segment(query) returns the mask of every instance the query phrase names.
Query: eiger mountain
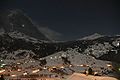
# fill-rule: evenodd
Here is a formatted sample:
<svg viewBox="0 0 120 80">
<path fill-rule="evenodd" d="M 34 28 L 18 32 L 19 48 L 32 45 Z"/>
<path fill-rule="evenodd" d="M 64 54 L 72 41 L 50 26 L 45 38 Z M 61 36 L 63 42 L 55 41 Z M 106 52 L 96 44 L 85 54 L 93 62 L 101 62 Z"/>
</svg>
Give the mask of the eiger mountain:
<svg viewBox="0 0 120 80">
<path fill-rule="evenodd" d="M 16 31 L 20 32 L 35 38 L 43 40 L 49 40 L 46 36 L 39 31 L 36 26 L 30 18 L 20 10 L 6 10 L 4 11 L 0 11 L 0 27 L 1 31 L 9 32 Z"/>
</svg>

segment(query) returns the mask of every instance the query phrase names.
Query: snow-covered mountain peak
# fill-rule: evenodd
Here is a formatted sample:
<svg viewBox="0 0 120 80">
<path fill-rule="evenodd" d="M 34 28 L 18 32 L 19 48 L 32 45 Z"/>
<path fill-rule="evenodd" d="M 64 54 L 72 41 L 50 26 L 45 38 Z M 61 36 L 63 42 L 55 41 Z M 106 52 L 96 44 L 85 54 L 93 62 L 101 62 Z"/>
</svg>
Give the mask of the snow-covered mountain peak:
<svg viewBox="0 0 120 80">
<path fill-rule="evenodd" d="M 20 10 L 8 10 L 4 11 L 1 11 L 0 16 L 0 28 L 6 32 L 9 33 L 7 32 L 12 32 L 16 31 L 26 34 L 24 35 L 28 35 L 28 36 L 36 38 L 40 40 L 48 40 L 49 42 L 49 39 L 44 35 L 46 34 L 44 34 L 37 29 L 37 27 L 31 19 L 30 17 L 29 17 L 24 13 Z"/>
<path fill-rule="evenodd" d="M 98 33 L 94 33 L 94 34 L 83 38 L 80 40 L 92 40 L 102 37 L 103 37 L 105 36 Z"/>
</svg>

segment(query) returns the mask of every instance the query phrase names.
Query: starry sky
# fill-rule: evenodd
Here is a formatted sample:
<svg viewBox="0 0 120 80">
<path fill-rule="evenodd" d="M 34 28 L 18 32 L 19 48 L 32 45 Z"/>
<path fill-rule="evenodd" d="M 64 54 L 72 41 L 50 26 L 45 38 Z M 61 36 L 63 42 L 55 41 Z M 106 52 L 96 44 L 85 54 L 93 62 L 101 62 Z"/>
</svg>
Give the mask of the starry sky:
<svg viewBox="0 0 120 80">
<path fill-rule="evenodd" d="M 95 33 L 98 33 L 108 35 L 113 35 L 120 34 L 120 9 L 119 2 L 116 0 L 0 0 L 0 9 L 19 9 L 23 10 L 26 14 L 32 18 L 32 20 L 39 24 L 41 26 L 46 26 L 51 29 L 57 32 L 62 34 L 64 36 L 64 40 L 71 40 L 81 38 L 81 37 Z"/>
</svg>

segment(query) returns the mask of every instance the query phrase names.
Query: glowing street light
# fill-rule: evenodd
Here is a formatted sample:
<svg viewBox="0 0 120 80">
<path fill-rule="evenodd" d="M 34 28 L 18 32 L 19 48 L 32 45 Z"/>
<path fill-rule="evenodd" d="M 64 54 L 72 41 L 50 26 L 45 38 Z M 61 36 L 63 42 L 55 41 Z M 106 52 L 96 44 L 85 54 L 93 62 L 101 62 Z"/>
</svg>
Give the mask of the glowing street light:
<svg viewBox="0 0 120 80">
<path fill-rule="evenodd" d="M 120 46 L 120 43 L 117 43 L 117 46 Z"/>
<path fill-rule="evenodd" d="M 82 67 L 89 67 L 89 65 L 81 64 L 83 65 L 79 65 Z"/>
<path fill-rule="evenodd" d="M 18 75 L 11 75 L 11 77 L 16 77 Z"/>
<path fill-rule="evenodd" d="M 60 68 L 64 69 L 66 67 L 62 66 Z"/>
<path fill-rule="evenodd" d="M 7 64 L 2 64 L 0 65 L 5 66 Z"/>
<path fill-rule="evenodd" d="M 72 67 L 72 65 L 69 65 L 69 67 Z"/>
<path fill-rule="evenodd" d="M 36 73 L 39 72 L 39 69 L 35 70 L 33 70 L 32 73 Z"/>
<path fill-rule="evenodd" d="M 1 73 L 5 72 L 5 70 L 0 70 L 0 74 Z"/>
<path fill-rule="evenodd" d="M 3 67 L 3 65 L 0 66 L 2 69 Z"/>
<path fill-rule="evenodd" d="M 55 66 L 51 67 L 54 68 L 58 68 Z"/>
<path fill-rule="evenodd" d="M 120 71 L 120 68 L 117 69 Z"/>
<path fill-rule="evenodd" d="M 23 75 L 27 75 L 29 73 L 25 72 L 24 71 Z"/>
<path fill-rule="evenodd" d="M 16 70 L 19 71 L 21 71 L 21 69 Z"/>
<path fill-rule="evenodd" d="M 50 59 L 53 59 L 53 57 L 50 57 Z"/>
<path fill-rule="evenodd" d="M 80 65 L 82 67 L 85 65 L 82 65 L 84 64 Z"/>
<path fill-rule="evenodd" d="M 107 67 L 112 67 L 112 65 L 111 64 L 107 64 Z"/>
<path fill-rule="evenodd" d="M 17 64 L 19 65 L 22 64 L 18 62 Z"/>
</svg>

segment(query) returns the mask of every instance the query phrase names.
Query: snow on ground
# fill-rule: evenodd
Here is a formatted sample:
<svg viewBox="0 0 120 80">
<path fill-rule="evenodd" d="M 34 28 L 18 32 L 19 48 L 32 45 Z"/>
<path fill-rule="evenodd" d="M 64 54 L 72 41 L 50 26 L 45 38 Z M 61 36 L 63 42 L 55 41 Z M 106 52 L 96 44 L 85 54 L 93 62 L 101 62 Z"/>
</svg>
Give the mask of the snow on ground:
<svg viewBox="0 0 120 80">
<path fill-rule="evenodd" d="M 62 51 L 49 56 L 44 58 L 44 60 L 45 58 L 47 62 L 46 66 L 57 66 L 55 65 L 61 66 L 65 64 L 65 63 L 62 59 L 61 57 L 67 57 L 68 61 L 70 61 L 70 64 L 73 65 L 69 68 L 75 71 L 76 72 L 82 72 L 89 67 L 92 67 L 94 70 L 95 71 L 99 72 L 100 74 L 107 71 L 111 71 L 111 67 L 110 69 L 107 65 L 109 64 L 113 64 L 109 61 L 104 61 L 95 59 L 94 57 L 79 53 L 77 51 L 70 49 L 72 50 L 65 51 L 67 52 Z M 85 65 L 88 67 L 83 67 L 83 65 Z"/>
<path fill-rule="evenodd" d="M 95 76 L 89 75 L 87 76 L 83 74 L 78 73 L 74 73 L 74 74 L 70 76 L 67 80 L 118 80 L 116 78 L 103 76 Z"/>
</svg>

